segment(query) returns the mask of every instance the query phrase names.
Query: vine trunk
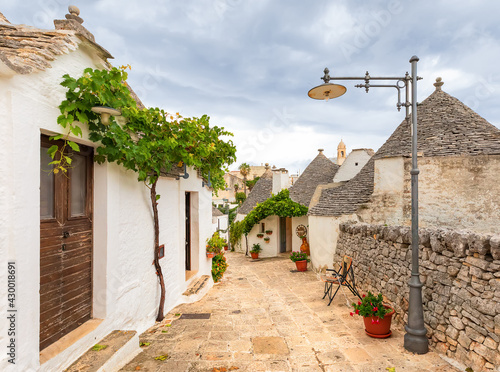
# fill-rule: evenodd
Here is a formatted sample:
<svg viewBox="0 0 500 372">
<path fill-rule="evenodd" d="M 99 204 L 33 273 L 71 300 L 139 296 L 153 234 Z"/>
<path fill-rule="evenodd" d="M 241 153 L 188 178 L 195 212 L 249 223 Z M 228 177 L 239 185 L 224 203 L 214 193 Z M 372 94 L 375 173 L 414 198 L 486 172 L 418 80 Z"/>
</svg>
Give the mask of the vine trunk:
<svg viewBox="0 0 500 372">
<path fill-rule="evenodd" d="M 153 183 L 151 187 L 151 201 L 153 210 L 154 226 L 154 232 L 155 236 L 154 241 L 154 262 L 156 271 L 161 289 L 161 293 L 159 306 L 158 313 L 156 320 L 158 321 L 162 321 L 164 317 L 165 286 L 164 281 L 162 270 L 159 261 L 159 227 L 158 206 L 156 190 L 157 178 Z"/>
</svg>

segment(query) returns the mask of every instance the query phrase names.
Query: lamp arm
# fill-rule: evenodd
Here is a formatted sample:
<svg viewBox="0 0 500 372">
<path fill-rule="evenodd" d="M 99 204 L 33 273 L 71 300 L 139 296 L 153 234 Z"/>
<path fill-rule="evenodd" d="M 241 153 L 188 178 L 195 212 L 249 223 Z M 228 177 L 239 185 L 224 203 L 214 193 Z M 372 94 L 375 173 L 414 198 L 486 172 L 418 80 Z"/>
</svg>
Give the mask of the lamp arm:
<svg viewBox="0 0 500 372">
<path fill-rule="evenodd" d="M 385 87 L 396 88 L 398 93 L 398 97 L 397 108 L 399 112 L 400 110 L 403 105 L 401 102 L 401 89 L 406 87 L 406 84 L 403 80 L 404 85 L 403 86 L 395 85 L 381 85 L 365 83 L 366 84 L 359 84 L 355 85 L 355 87 L 360 88 L 365 88 L 365 89 L 368 94 L 369 88 L 376 87 Z"/>
</svg>

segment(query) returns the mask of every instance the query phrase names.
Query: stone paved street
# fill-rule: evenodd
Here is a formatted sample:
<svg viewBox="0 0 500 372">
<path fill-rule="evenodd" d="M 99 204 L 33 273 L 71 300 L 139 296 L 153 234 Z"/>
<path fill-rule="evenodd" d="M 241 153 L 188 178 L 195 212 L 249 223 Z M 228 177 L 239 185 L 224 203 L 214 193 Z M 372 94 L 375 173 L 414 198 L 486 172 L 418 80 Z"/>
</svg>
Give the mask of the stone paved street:
<svg viewBox="0 0 500 372">
<path fill-rule="evenodd" d="M 406 352 L 403 348 L 403 329 L 393 324 L 393 335 L 387 339 L 374 339 L 366 336 L 361 317 L 351 317 L 343 294 L 339 293 L 330 307 L 326 300 L 322 300 L 323 285 L 312 271 L 296 272 L 294 263 L 285 254 L 280 257 L 253 261 L 241 254 L 228 252 L 227 257 L 230 265 L 221 283 L 215 285 L 203 299 L 193 304 L 182 304 L 171 311 L 163 323 L 155 326 L 142 335 L 143 352 L 125 367 L 123 371 L 297 371 L 305 372 L 322 371 L 386 371 L 390 367 L 395 367 L 395 372 L 410 371 L 423 371 L 444 372 L 459 371 L 433 352 L 419 356 Z M 210 319 L 180 319 L 179 314 L 210 313 Z M 350 301 L 356 299 L 347 291 Z"/>
</svg>

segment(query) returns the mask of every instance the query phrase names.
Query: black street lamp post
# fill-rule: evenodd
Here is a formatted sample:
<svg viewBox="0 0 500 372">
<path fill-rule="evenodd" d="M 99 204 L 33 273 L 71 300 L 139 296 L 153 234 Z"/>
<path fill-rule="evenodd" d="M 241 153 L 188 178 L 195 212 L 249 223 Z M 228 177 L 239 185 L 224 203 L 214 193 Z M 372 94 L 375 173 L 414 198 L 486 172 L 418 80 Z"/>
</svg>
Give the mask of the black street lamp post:
<svg viewBox="0 0 500 372">
<path fill-rule="evenodd" d="M 409 300 L 408 323 L 405 327 L 404 346 L 406 350 L 420 354 L 428 353 L 428 340 L 426 336 L 427 331 L 424 325 L 422 295 L 422 284 L 419 277 L 419 246 L 418 223 L 418 176 L 419 172 L 417 162 L 417 80 L 422 79 L 417 74 L 417 63 L 419 59 L 416 55 L 410 59 L 411 67 L 411 77 L 407 72 L 404 77 L 371 77 L 367 71 L 364 77 L 330 77 L 327 67 L 322 78 L 325 83 L 311 89 L 307 94 L 314 99 L 326 100 L 343 95 L 347 90 L 344 86 L 330 83 L 331 80 L 361 80 L 365 82 L 354 87 L 365 88 L 367 93 L 371 87 L 388 87 L 397 89 L 398 97 L 397 107 L 398 112 L 403 105 L 406 109 L 406 119 L 408 123 L 411 119 L 411 152 L 412 156 L 411 183 L 411 228 L 412 238 L 411 242 L 412 254 L 412 262 L 411 277 L 409 283 Z M 393 81 L 393 84 L 370 84 L 371 80 Z M 404 87 L 405 91 L 405 102 L 401 104 L 401 91 Z"/>
</svg>

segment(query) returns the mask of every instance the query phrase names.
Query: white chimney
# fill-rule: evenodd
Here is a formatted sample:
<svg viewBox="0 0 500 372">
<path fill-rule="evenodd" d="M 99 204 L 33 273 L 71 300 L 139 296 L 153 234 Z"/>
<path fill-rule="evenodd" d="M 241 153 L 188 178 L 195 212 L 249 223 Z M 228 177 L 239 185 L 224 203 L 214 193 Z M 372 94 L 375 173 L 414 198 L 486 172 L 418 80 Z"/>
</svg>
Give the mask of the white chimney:
<svg viewBox="0 0 500 372">
<path fill-rule="evenodd" d="M 282 168 L 276 168 L 274 169 L 273 170 L 273 178 L 272 193 L 275 195 L 284 189 L 288 189 L 290 186 L 290 178 L 286 169 Z"/>
</svg>

